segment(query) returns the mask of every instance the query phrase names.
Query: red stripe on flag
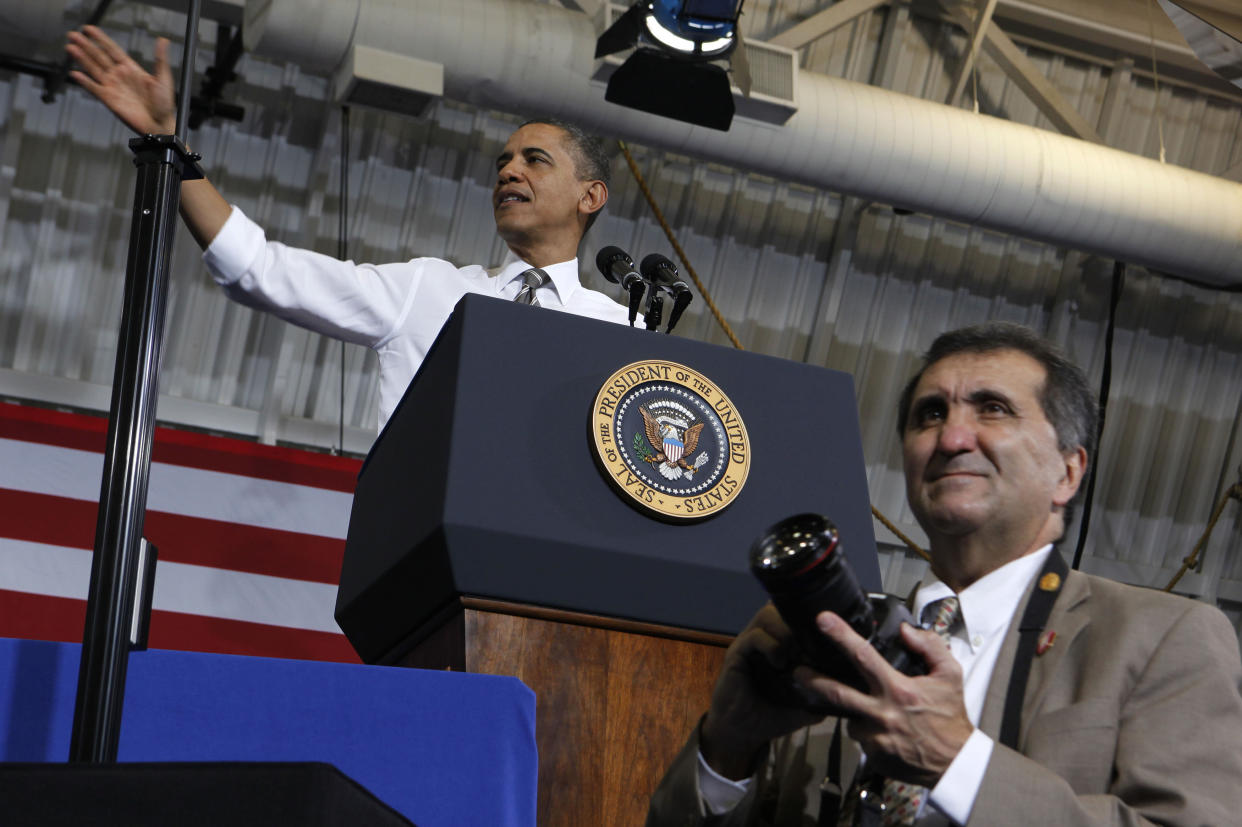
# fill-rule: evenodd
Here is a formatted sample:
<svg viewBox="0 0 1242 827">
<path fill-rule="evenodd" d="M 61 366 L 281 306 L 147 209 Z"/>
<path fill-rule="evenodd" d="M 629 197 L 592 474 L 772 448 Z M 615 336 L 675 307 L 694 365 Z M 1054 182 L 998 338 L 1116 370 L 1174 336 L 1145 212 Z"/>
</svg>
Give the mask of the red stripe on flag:
<svg viewBox="0 0 1242 827">
<path fill-rule="evenodd" d="M 153 611 L 148 642 L 152 648 L 355 663 L 361 662 L 346 638 L 341 634 L 293 629 L 268 625 L 164 611 Z M 86 601 L 4 590 L 0 590 L 0 623 L 7 636 L 28 639 L 50 640 L 75 643 L 81 641 L 86 609 Z"/>
<path fill-rule="evenodd" d="M 85 623 L 86 600 L 48 596 L 0 589 L 0 626 L 5 637 L 68 642 L 81 642 Z"/>
<path fill-rule="evenodd" d="M 96 417 L 66 414 L 58 412 L 4 403 L 0 405 L 0 437 L 30 442 L 44 443 L 67 448 L 103 453 L 106 446 L 106 432 L 107 420 Z"/>
<path fill-rule="evenodd" d="M 157 547 L 160 561 L 187 563 L 266 575 L 333 584 L 338 584 L 345 542 L 338 539 L 148 510 L 143 534 Z M 20 515 L 20 519 L 2 521 L 0 535 L 14 539 L 89 550 L 93 548 L 98 506 L 92 502 L 0 488 L 0 514 Z"/>
<path fill-rule="evenodd" d="M 339 581 L 345 543 L 339 539 L 250 526 L 228 522 L 148 511 L 143 534 L 159 549 L 159 559 L 337 585 Z"/>
<path fill-rule="evenodd" d="M 156 429 L 152 455 L 152 461 L 352 493 L 362 462 L 357 459 L 161 427 Z M 106 449 L 107 417 L 67 413 L 34 407 L 0 403 L 0 437 L 101 453 Z"/>
<path fill-rule="evenodd" d="M 362 661 L 343 634 L 299 629 L 164 611 L 153 611 L 149 636 L 150 648 L 159 648 L 269 657 L 357 663 Z"/>
<path fill-rule="evenodd" d="M 88 550 L 92 549 L 98 508 L 97 503 L 9 489 L 0 487 L 0 514 L 10 515 L 0 525 L 0 535 L 12 539 Z"/>
</svg>

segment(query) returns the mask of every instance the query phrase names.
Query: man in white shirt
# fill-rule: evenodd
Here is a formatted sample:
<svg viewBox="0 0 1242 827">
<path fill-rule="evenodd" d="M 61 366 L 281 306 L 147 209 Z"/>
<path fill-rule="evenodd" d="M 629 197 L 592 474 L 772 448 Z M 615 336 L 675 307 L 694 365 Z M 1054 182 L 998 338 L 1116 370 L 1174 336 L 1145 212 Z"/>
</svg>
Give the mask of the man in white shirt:
<svg viewBox="0 0 1242 827">
<path fill-rule="evenodd" d="M 540 306 L 619 323 L 628 322 L 628 311 L 610 298 L 580 285 L 577 258 L 578 243 L 608 199 L 609 161 L 600 142 L 568 123 L 534 120 L 515 131 L 498 157 L 493 203 L 497 231 L 512 252 L 509 262 L 494 270 L 426 258 L 385 265 L 357 265 L 267 240 L 262 230 L 232 206 L 206 178 L 181 184 L 181 214 L 215 279 L 232 298 L 318 332 L 370 347 L 378 351 L 381 369 L 379 423 L 382 428 L 457 301 L 469 292 L 516 300 L 533 268 L 542 274 L 532 302 Z M 147 73 L 100 29 L 89 25 L 80 32 L 69 32 L 66 50 L 82 69 L 70 75 L 138 134 L 171 134 L 175 127 L 174 89 L 165 39 L 157 41 L 155 74 Z"/>
<path fill-rule="evenodd" d="M 1095 442 L 1096 409 L 1084 375 L 1049 344 L 1021 326 L 995 323 L 950 332 L 937 339 L 901 398 L 899 420 L 909 503 L 930 541 L 931 569 L 910 603 L 916 617 L 943 598 L 957 598 L 945 641 L 933 631 L 902 627 L 903 641 L 927 663 L 927 675 L 908 677 L 891 668 L 876 650 L 830 611 L 817 617 L 818 629 L 844 650 L 866 679 L 866 694 L 796 663 L 790 633 L 772 606 L 764 607 L 729 649 L 708 711 L 653 797 L 648 825 L 834 824 L 830 754 L 836 720 L 765 701 L 752 664 L 760 658 L 848 714 L 846 732 L 863 754 L 838 752 L 843 767 L 861 762 L 876 781 L 868 788 L 851 787 L 843 769 L 841 823 L 942 825 L 1189 824 L 1235 824 L 1242 807 L 1242 673 L 1236 637 L 1227 619 L 1213 607 L 1067 570 L 1053 546 L 1061 537 Z M 1020 627 L 1031 627 L 1025 651 Z"/>
</svg>

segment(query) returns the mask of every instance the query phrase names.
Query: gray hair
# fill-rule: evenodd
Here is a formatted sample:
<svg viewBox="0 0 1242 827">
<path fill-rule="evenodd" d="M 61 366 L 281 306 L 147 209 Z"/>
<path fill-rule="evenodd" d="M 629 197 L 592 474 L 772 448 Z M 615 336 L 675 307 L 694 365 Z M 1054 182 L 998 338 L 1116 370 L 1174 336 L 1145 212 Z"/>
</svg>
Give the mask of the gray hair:
<svg viewBox="0 0 1242 827">
<path fill-rule="evenodd" d="M 904 436 L 915 387 L 925 371 L 933 364 L 958 353 L 986 353 L 1002 350 L 1015 350 L 1030 356 L 1044 367 L 1047 376 L 1038 396 L 1043 412 L 1055 430 L 1059 449 L 1063 454 L 1082 447 L 1090 460 L 1094 454 L 1098 432 L 1098 409 L 1095 397 L 1083 371 L 1065 356 L 1059 348 L 1029 328 L 1015 323 L 994 321 L 950 331 L 938 336 L 924 356 L 921 368 L 906 384 L 899 401 L 897 431 Z M 1071 506 L 1081 498 L 1086 486 L 1081 487 L 1065 511 L 1064 522 L 1068 527 L 1072 515 Z"/>
</svg>

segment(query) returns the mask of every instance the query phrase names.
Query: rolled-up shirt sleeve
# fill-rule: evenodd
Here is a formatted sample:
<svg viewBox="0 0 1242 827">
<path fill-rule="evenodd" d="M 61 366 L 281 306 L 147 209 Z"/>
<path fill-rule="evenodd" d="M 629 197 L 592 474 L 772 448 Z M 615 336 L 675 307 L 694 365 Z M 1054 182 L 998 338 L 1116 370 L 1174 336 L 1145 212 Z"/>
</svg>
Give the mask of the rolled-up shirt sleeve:
<svg viewBox="0 0 1242 827">
<path fill-rule="evenodd" d="M 231 299 L 250 307 L 270 312 L 294 324 L 346 341 L 373 347 L 390 336 L 409 307 L 423 275 L 417 261 L 394 265 L 357 264 L 268 240 L 263 230 L 235 207 L 226 222 L 204 254 L 204 262 L 214 279 Z"/>
</svg>

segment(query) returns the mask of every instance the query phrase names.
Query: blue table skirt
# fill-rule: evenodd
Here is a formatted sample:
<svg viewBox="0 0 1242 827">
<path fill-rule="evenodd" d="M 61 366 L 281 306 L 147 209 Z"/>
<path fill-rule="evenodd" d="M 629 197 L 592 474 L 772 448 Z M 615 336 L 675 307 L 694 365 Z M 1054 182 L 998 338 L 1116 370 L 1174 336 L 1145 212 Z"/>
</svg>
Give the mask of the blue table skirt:
<svg viewBox="0 0 1242 827">
<path fill-rule="evenodd" d="M 323 761 L 331 763 L 420 826 L 469 825 L 532 827 L 535 823 L 537 767 L 534 693 L 514 678 L 399 668 L 153 650 L 131 654 L 119 750 L 120 761 Z M 80 654 L 79 645 L 0 638 L 0 761 L 63 761 L 67 760 Z"/>
</svg>

